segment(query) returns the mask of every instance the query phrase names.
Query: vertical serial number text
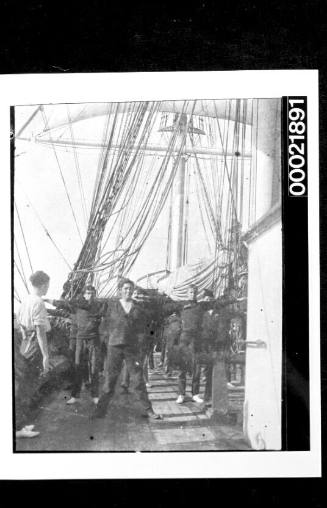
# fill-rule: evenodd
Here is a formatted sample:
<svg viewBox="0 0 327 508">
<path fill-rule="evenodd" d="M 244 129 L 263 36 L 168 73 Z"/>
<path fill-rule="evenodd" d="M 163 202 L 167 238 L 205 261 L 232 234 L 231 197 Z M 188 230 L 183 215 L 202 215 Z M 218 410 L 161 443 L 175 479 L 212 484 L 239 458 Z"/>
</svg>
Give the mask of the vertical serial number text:
<svg viewBox="0 0 327 508">
<path fill-rule="evenodd" d="M 288 134 L 288 183 L 289 195 L 295 197 L 307 195 L 307 101 L 306 97 L 288 97 Z"/>
</svg>

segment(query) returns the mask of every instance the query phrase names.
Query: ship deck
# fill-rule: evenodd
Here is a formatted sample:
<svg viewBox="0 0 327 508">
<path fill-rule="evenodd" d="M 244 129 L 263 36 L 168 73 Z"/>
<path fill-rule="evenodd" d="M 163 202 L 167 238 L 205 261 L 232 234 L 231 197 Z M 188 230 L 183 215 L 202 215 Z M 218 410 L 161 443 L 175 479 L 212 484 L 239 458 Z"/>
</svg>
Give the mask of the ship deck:
<svg viewBox="0 0 327 508">
<path fill-rule="evenodd" d="M 177 391 L 177 376 L 166 378 L 158 367 L 149 375 L 151 386 L 148 391 L 155 411 L 162 414 L 164 419 L 160 421 L 150 421 L 142 417 L 138 403 L 132 390 L 127 394 L 122 394 L 119 382 L 106 418 L 94 421 L 90 420 L 94 405 L 88 391 L 83 391 L 79 402 L 72 406 L 65 404 L 70 392 L 63 389 L 54 393 L 45 400 L 33 422 L 40 435 L 32 439 L 21 439 L 16 441 L 16 452 L 123 452 L 205 451 L 250 450 L 244 438 L 240 423 L 229 425 L 217 424 L 211 416 L 210 409 L 191 400 L 190 379 L 188 383 L 187 397 L 184 404 L 176 405 Z M 201 394 L 204 390 L 204 383 L 201 381 Z"/>
</svg>

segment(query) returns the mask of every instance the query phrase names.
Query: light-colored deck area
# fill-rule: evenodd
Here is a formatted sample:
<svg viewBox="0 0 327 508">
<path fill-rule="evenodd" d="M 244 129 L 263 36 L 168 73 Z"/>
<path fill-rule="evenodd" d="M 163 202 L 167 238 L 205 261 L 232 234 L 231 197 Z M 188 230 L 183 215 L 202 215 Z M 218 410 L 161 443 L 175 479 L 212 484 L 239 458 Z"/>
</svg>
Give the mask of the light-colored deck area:
<svg viewBox="0 0 327 508">
<path fill-rule="evenodd" d="M 219 425 L 210 418 L 210 412 L 206 407 L 191 401 L 190 380 L 188 380 L 187 397 L 184 404 L 176 404 L 177 392 L 177 377 L 166 378 L 158 368 L 150 374 L 151 387 L 148 391 L 154 410 L 164 416 L 163 421 L 150 421 L 142 416 L 132 389 L 129 394 L 122 394 L 118 383 L 116 393 L 106 418 L 94 421 L 90 420 L 94 405 L 88 391 L 84 391 L 79 402 L 72 407 L 65 404 L 70 392 L 63 390 L 52 395 L 42 406 L 35 420 L 35 430 L 40 431 L 40 436 L 33 439 L 17 439 L 16 452 L 61 451 L 115 452 L 124 451 L 197 451 L 250 450 L 243 437 L 241 425 Z M 205 387 L 201 384 L 201 394 Z"/>
</svg>

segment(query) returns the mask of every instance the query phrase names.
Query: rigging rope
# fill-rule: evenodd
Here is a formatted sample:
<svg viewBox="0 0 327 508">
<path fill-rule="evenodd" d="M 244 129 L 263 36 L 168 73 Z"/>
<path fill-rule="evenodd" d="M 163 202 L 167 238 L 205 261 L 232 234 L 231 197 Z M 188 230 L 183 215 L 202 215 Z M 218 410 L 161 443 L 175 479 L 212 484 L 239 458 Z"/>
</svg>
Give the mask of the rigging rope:
<svg viewBox="0 0 327 508">
<path fill-rule="evenodd" d="M 40 111 L 41 107 L 42 106 L 38 106 L 34 111 L 32 114 L 15 135 L 15 138 L 19 138 L 22 134 L 26 128 L 31 122 L 39 111 Z"/>
<path fill-rule="evenodd" d="M 17 245 L 15 234 L 14 236 L 14 242 L 17 252 L 20 263 L 21 271 L 22 269 L 22 274 L 23 274 L 26 285 L 27 285 L 27 281 L 23 266 L 22 260 L 20 254 L 18 247 L 18 243 Z"/>
<path fill-rule="evenodd" d="M 216 202 L 216 215 L 218 223 L 220 224 L 222 230 L 222 220 L 223 198 L 222 200 L 224 186 L 225 176 L 225 169 L 224 160 L 221 160 L 219 171 L 215 171 L 216 167 L 212 163 L 212 168 L 213 172 L 217 175 L 217 183 Z M 219 250 L 222 246 L 222 239 L 220 243 L 216 234 L 215 255 L 214 282 L 214 290 L 217 295 L 217 291 L 218 267 L 218 256 Z M 227 103 L 229 108 L 229 112 L 227 126 L 226 130 L 226 121 L 224 122 L 223 127 L 223 132 L 222 136 L 224 145 L 226 137 L 226 152 L 228 147 L 227 145 L 228 131 L 230 116 L 230 109 L 231 105 L 230 101 L 225 103 L 224 118 L 227 118 Z M 217 139 L 216 130 L 215 128 L 215 139 Z M 223 238 L 223 231 L 221 231 L 221 235 Z M 219 124 L 219 119 L 217 119 L 217 123 Z M 216 123 L 214 127 L 217 127 Z"/>
<path fill-rule="evenodd" d="M 172 171 L 168 181 L 166 184 L 165 189 L 161 193 L 159 202 L 157 202 L 151 221 L 148 227 L 143 236 L 139 241 L 139 245 L 138 249 L 140 250 L 150 233 L 158 219 L 158 218 L 165 203 L 170 189 L 173 181 L 175 177 L 180 160 L 185 146 L 189 125 L 192 119 L 193 113 L 195 107 L 196 101 L 193 101 L 192 111 L 180 138 L 180 143 L 178 152 L 174 162 Z M 179 131 L 182 124 L 183 112 L 179 116 L 178 122 L 171 138 L 174 142 L 173 147 L 174 145 Z M 130 261 L 128 266 L 128 270 L 130 270 L 136 260 L 136 256 Z M 169 160 L 171 154 L 168 150 L 166 155 Z M 155 192 L 151 202 L 151 205 L 156 197 L 156 193 Z M 183 107 L 183 111 L 186 107 L 187 101 L 185 101 Z M 138 231 L 134 234 L 134 238 L 139 235 Z"/>
<path fill-rule="evenodd" d="M 205 199 L 205 203 L 207 208 L 207 212 L 209 216 L 209 224 L 213 227 L 216 234 L 219 238 L 221 241 L 221 234 L 219 226 L 215 217 L 209 197 L 208 192 L 201 170 L 198 158 L 196 152 L 195 154 L 196 168 L 198 172 L 200 179 L 200 181 Z M 190 136 L 192 147 L 194 148 L 193 136 Z M 214 232 L 213 235 L 214 237 Z"/>
<path fill-rule="evenodd" d="M 108 119 L 104 129 L 104 135 L 108 140 L 100 158 L 102 166 L 98 168 L 87 237 L 74 268 L 75 272 L 87 272 L 100 273 L 109 268 L 108 277 L 114 276 L 115 269 L 121 275 L 128 272 L 134 264 L 145 242 L 157 221 L 169 194 L 185 145 L 188 129 L 178 136 L 182 115 L 171 134 L 166 152 L 160 164 L 158 174 L 152 175 L 145 181 L 151 185 L 145 185 L 138 191 L 142 182 L 141 175 L 144 165 L 144 156 L 155 114 L 158 110 L 158 103 L 135 103 L 131 113 L 118 115 L 118 105 L 115 105 L 115 117 Z M 231 171 L 227 159 L 230 115 L 225 123 L 222 134 L 219 123 L 206 119 L 209 133 L 214 144 L 215 125 L 217 127 L 223 152 L 222 171 L 217 171 L 217 163 L 205 161 L 204 165 L 208 174 L 207 184 L 205 180 L 196 154 L 195 159 L 200 185 L 197 189 L 199 203 L 203 202 L 205 211 L 215 240 L 215 262 L 218 257 L 218 244 L 231 245 L 231 227 L 233 218 L 238 216 L 237 208 L 242 200 L 239 196 L 240 177 L 238 171 L 238 160 L 231 160 Z M 233 148 L 239 148 L 240 124 L 237 120 L 234 126 Z M 108 241 L 112 241 L 112 235 L 118 226 L 114 252 L 104 253 Z M 167 172 L 168 164 L 177 145 L 178 152 L 171 169 Z M 109 158 L 110 147 L 114 143 L 121 148 Z M 157 158 L 153 156 L 147 168 L 156 167 Z M 184 240 L 188 234 L 188 222 L 186 218 L 184 225 Z M 120 207 L 122 211 L 111 221 L 115 209 Z M 109 232 L 103 242 L 105 224 L 108 224 Z M 195 101 L 193 101 L 193 110 L 188 119 L 188 123 L 193 120 Z M 240 114 L 240 102 L 236 108 L 238 121 Z M 204 224 L 203 211 L 200 207 L 201 219 Z M 199 191 L 203 195 L 203 199 L 199 200 Z M 223 233 L 223 208 L 225 229 Z M 170 241 L 168 232 L 167 250 Z M 186 262 L 186 253 L 184 249 L 184 262 Z M 227 190 L 225 185 L 226 177 L 228 181 Z M 227 105 L 231 110 L 231 100 Z M 166 266 L 169 260 L 167 251 Z M 190 137 L 194 148 L 194 139 Z M 200 146 L 203 140 L 199 137 Z M 242 134 L 246 130 L 242 126 Z"/>
<path fill-rule="evenodd" d="M 67 114 L 70 131 L 72 143 L 73 145 L 73 151 L 76 171 L 78 184 L 81 198 L 82 208 L 84 216 L 85 227 L 87 227 L 87 216 L 86 203 L 81 174 L 78 157 L 77 152 L 75 145 L 75 141 L 72 123 L 68 104 L 67 107 Z"/>
<path fill-rule="evenodd" d="M 190 170 L 188 166 L 186 166 L 186 180 L 185 201 L 185 207 L 184 228 L 183 249 L 183 257 L 182 255 L 184 265 L 187 264 L 188 252 L 188 230 L 189 210 L 190 188 Z"/>
<path fill-rule="evenodd" d="M 103 137 L 103 148 L 100 153 L 98 167 L 97 177 L 95 183 L 95 190 L 93 194 L 93 199 L 92 203 L 90 219 L 90 224 L 93 220 L 95 215 L 95 211 L 97 207 L 96 204 L 98 201 L 98 197 L 102 189 L 104 178 L 107 168 L 107 160 L 112 144 L 112 142 L 119 111 L 119 103 L 114 104 L 116 107 L 110 134 L 108 141 L 107 140 L 110 121 L 111 115 L 111 105 L 108 106 L 108 112 L 107 123 L 106 121 Z M 110 174 L 112 164 L 114 159 L 114 154 L 113 154 L 109 171 Z"/>
<path fill-rule="evenodd" d="M 17 214 L 23 239 L 27 255 L 29 263 L 31 269 L 31 273 L 33 273 L 33 270 L 31 261 L 27 245 L 24 232 L 21 221 L 18 209 L 16 202 L 14 202 L 15 209 Z"/>
<path fill-rule="evenodd" d="M 124 186 L 124 182 L 131 171 L 136 154 L 132 155 L 135 141 L 141 132 L 142 135 L 142 126 L 149 103 L 140 103 L 136 109 L 136 113 L 129 119 L 127 132 L 123 132 L 122 149 L 118 152 L 113 169 L 108 175 L 104 188 L 96 203 L 97 208 L 94 212 L 94 216 L 92 219 L 87 237 L 77 262 L 74 268 L 75 270 L 83 268 L 95 259 L 98 248 L 104 232 L 104 228 L 120 196 Z M 144 126 L 143 126 L 143 133 L 137 146 L 138 150 L 144 136 Z M 147 120 L 145 126 L 147 126 Z"/>
<path fill-rule="evenodd" d="M 14 297 L 19 303 L 22 303 L 21 298 L 17 290 L 14 288 L 14 294 L 15 292 Z"/>
<path fill-rule="evenodd" d="M 41 111 L 46 129 L 48 130 L 49 138 L 51 143 L 59 171 L 64 187 L 65 191 L 74 220 L 81 242 L 83 243 L 83 242 L 80 230 L 77 221 L 76 217 L 71 201 L 68 191 L 66 183 L 61 167 L 55 147 L 51 134 L 49 130 L 48 122 L 44 109 L 42 105 L 41 110 Z"/>
<path fill-rule="evenodd" d="M 133 219 L 133 215 L 138 215 L 137 211 L 138 209 L 133 205 L 137 199 L 140 203 L 142 201 L 146 192 L 146 185 L 143 186 L 141 195 L 135 191 L 137 183 L 139 180 L 143 166 L 145 152 L 143 147 L 143 151 L 139 154 L 141 155 L 136 160 L 136 167 L 133 172 L 134 176 L 131 182 L 125 182 L 125 187 L 127 187 L 127 191 L 123 203 L 128 202 L 128 211 L 126 207 L 125 213 L 121 218 L 121 222 L 118 231 L 122 230 L 124 222 L 126 222 L 128 217 L 130 224 Z M 146 182 L 149 175 L 151 176 L 156 160 L 153 156 L 152 161 L 148 167 L 147 175 L 145 177 Z M 147 143 L 151 130 L 151 126 L 149 127 L 146 141 Z M 107 242 L 110 236 L 110 231 L 106 241 Z M 105 248 L 106 242 L 104 246 Z M 115 245 L 119 245 L 118 243 Z"/>
<path fill-rule="evenodd" d="M 232 203 L 232 207 L 236 218 L 237 218 L 237 212 L 234 200 L 234 197 L 231 182 L 227 164 L 227 151 L 224 149 L 222 136 L 218 118 L 218 114 L 217 109 L 215 101 L 214 104 L 217 117 L 218 123 L 218 129 L 222 146 L 223 154 L 224 158 L 224 162 L 228 179 L 229 186 Z"/>
<path fill-rule="evenodd" d="M 173 190 L 171 187 L 170 192 L 170 202 L 168 212 L 168 233 L 167 237 L 166 258 L 166 271 L 170 271 L 171 263 L 171 246 L 172 226 L 172 216 L 173 196 Z"/>
<path fill-rule="evenodd" d="M 26 282 L 18 266 L 18 265 L 14 259 L 14 264 L 18 272 L 25 287 L 28 293 L 29 293 L 29 290 Z"/>
<path fill-rule="evenodd" d="M 27 200 L 33 211 L 40 223 L 46 234 L 50 240 L 53 244 L 57 251 L 60 255 L 70 270 L 72 270 L 71 266 L 70 265 L 61 251 L 52 238 L 49 232 L 44 224 L 41 219 L 38 213 L 28 197 L 25 191 L 23 191 Z"/>
<path fill-rule="evenodd" d="M 96 224 L 100 218 L 100 212 L 99 207 L 96 203 L 98 202 L 98 197 L 104 181 L 104 175 L 107 169 L 106 156 L 105 150 L 103 150 L 103 156 L 100 160 L 102 165 L 99 175 L 98 187 L 95 193 L 95 198 L 93 201 L 93 210 L 90 218 L 89 227 L 89 233 L 84 244 L 76 265 L 77 266 L 84 262 L 84 264 L 87 263 L 89 258 L 94 257 L 95 253 L 94 250 L 99 242 L 101 232 L 96 230 Z M 106 126 L 106 132 L 109 127 L 109 122 Z M 111 131 L 111 140 L 114 131 Z M 116 113 L 117 113 L 119 105 L 117 105 Z"/>
<path fill-rule="evenodd" d="M 202 187 L 200 185 L 196 185 L 196 192 L 198 204 L 199 205 L 200 215 L 202 226 L 205 233 L 205 236 L 208 247 L 208 250 L 210 250 L 210 242 L 207 230 L 206 224 L 205 224 L 203 208 L 202 201 L 200 195 L 200 191 L 198 190 Z M 211 229 L 212 235 L 213 233 L 212 226 L 210 221 L 209 219 L 209 224 Z M 198 174 L 196 178 L 197 183 L 199 180 Z"/>
<path fill-rule="evenodd" d="M 180 139 L 179 151 L 170 174 L 166 183 L 164 190 L 160 192 L 160 200 L 157 199 L 163 177 L 165 174 L 167 169 L 167 165 L 169 161 L 177 139 L 178 131 L 180 124 L 181 116 L 175 129 L 172 133 L 168 145 L 168 147 L 160 167 L 159 173 L 147 194 L 147 200 L 142 205 L 141 215 L 138 215 L 138 223 L 134 232 L 130 243 L 126 250 L 126 252 L 130 251 L 137 238 L 137 247 L 134 247 L 135 255 L 127 261 L 127 267 L 123 257 L 124 271 L 127 274 L 135 262 L 139 252 L 155 224 L 165 203 L 175 175 L 181 155 L 183 149 L 185 145 L 186 133 Z M 148 219 L 149 215 L 149 210 L 153 208 L 152 216 L 150 218 L 150 223 Z M 183 109 L 187 106 L 185 101 Z M 156 201 L 155 207 L 153 206 Z M 147 223 L 146 229 L 144 228 Z M 141 237 L 142 230 L 143 232 Z"/>
</svg>

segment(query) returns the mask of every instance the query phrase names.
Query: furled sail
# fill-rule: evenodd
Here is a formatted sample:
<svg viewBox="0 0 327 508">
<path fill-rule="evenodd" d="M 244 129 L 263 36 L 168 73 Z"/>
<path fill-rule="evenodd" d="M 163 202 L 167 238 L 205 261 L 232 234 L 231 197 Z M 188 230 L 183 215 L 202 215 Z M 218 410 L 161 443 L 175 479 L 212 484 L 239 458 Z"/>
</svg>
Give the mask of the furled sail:
<svg viewBox="0 0 327 508">
<path fill-rule="evenodd" d="M 217 297 L 221 294 L 228 281 L 229 269 L 231 261 L 229 253 L 225 250 L 219 254 L 219 260 L 212 258 L 199 259 L 196 263 L 184 265 L 165 277 L 161 277 L 157 282 L 157 287 L 160 292 L 166 294 L 174 300 L 187 300 L 187 295 L 188 287 L 193 284 L 197 286 L 200 293 L 203 289 L 212 288 L 217 288 L 214 295 Z"/>
</svg>

